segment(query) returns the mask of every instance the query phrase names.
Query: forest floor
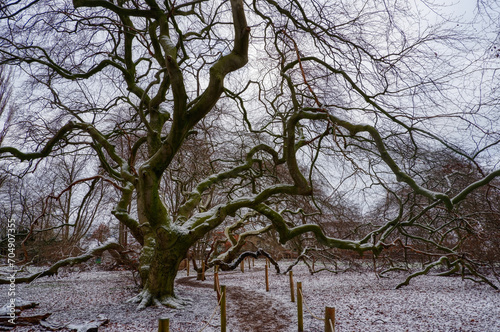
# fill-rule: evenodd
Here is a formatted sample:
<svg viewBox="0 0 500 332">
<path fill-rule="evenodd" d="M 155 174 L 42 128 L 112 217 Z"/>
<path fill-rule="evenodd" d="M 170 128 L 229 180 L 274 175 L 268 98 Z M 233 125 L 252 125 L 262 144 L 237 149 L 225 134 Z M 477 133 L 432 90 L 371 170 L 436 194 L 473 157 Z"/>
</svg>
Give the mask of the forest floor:
<svg viewBox="0 0 500 332">
<path fill-rule="evenodd" d="M 395 286 L 405 279 L 403 274 L 397 274 L 390 278 L 379 279 L 374 273 L 362 273 L 350 272 L 335 274 L 326 272 L 310 275 L 306 267 L 298 265 L 294 270 L 294 280 L 302 282 L 304 301 L 304 331 L 324 331 L 324 324 L 321 320 L 326 306 L 336 308 L 336 332 L 349 331 L 467 331 L 500 332 L 500 293 L 489 286 L 453 277 L 422 276 L 414 280 L 410 285 L 397 290 Z M 137 305 L 125 302 L 139 291 L 130 271 L 96 271 L 74 272 L 67 270 L 54 277 L 41 278 L 29 284 L 17 285 L 16 291 L 20 298 L 40 303 L 36 308 L 23 311 L 20 316 L 52 313 L 46 322 L 61 326 L 60 331 L 75 331 L 76 325 L 105 318 L 109 320 L 98 331 L 158 331 L 158 318 L 170 318 L 170 331 L 182 332 L 201 331 L 220 331 L 220 316 L 213 284 L 213 274 L 208 272 L 206 281 L 197 281 L 195 276 L 187 276 L 185 271 L 181 271 L 177 279 L 177 296 L 192 299 L 191 303 L 181 310 L 153 307 L 140 311 L 135 310 Z M 289 275 L 276 275 L 273 268 L 269 269 L 270 290 L 266 293 L 265 284 L 264 262 L 260 260 L 250 269 L 246 268 L 244 274 L 239 270 L 219 273 L 221 285 L 227 286 L 227 315 L 228 331 L 235 332 L 251 331 L 264 332 L 297 331 L 297 305 L 291 301 Z M 8 302 L 8 285 L 0 285 L 0 305 Z M 13 331 L 49 331 L 39 325 L 26 327 L 17 326 Z"/>
</svg>

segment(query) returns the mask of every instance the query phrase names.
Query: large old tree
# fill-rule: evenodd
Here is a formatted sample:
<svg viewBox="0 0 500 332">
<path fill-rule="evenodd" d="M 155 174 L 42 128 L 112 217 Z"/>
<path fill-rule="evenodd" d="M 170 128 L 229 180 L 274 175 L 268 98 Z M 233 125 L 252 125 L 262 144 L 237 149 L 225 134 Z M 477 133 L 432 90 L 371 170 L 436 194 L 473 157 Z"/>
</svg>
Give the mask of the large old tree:
<svg viewBox="0 0 500 332">
<path fill-rule="evenodd" d="M 469 195 L 486 203 L 498 195 L 499 158 L 498 65 L 494 51 L 494 31 L 480 30 L 489 24 L 478 15 L 470 25 L 444 17 L 426 3 L 413 7 L 402 1 L 202 0 L 100 0 L 48 1 L 4 1 L 0 6 L 0 63 L 15 68 L 15 96 L 12 101 L 17 120 L 0 146 L 0 158 L 9 165 L 10 174 L 36 173 L 39 162 L 64 155 L 84 156 L 90 175 L 71 183 L 71 187 L 96 179 L 112 185 L 118 196 L 112 213 L 142 247 L 139 268 L 144 290 L 135 299 L 143 306 L 160 303 L 175 306 L 181 302 L 174 295 L 174 280 L 180 263 L 191 247 L 213 229 L 228 226 L 226 234 L 238 250 L 240 244 L 230 233 L 254 220 L 255 229 L 244 228 L 244 235 L 276 231 L 282 244 L 308 233 L 325 247 L 378 254 L 390 246 L 403 246 L 430 257 L 422 273 L 439 264 L 451 270 L 465 269 L 476 279 L 486 281 L 477 262 L 462 246 L 468 237 L 483 230 L 481 217 L 461 217 Z M 360 220 L 341 227 L 352 227 L 351 238 L 341 237 L 314 222 L 322 214 L 328 198 L 359 205 Z M 422 160 L 428 151 L 443 151 L 468 165 L 464 169 L 448 163 L 429 181 Z M 237 250 L 231 250 L 217 258 L 229 264 L 236 256 Z M 489 222 L 499 214 L 498 202 L 489 205 Z M 374 214 L 370 207 L 380 207 L 381 202 L 388 202 L 381 213 Z M 490 8 L 486 19 L 494 18 L 495 12 Z M 332 212 L 326 216 L 337 221 Z"/>
</svg>

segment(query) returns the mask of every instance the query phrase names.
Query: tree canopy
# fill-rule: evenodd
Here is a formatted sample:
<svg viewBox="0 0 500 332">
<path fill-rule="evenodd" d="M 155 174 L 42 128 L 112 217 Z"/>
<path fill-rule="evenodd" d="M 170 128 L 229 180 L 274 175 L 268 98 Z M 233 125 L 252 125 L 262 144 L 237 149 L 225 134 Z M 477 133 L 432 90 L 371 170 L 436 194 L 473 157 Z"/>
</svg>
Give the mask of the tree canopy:
<svg viewBox="0 0 500 332">
<path fill-rule="evenodd" d="M 88 0 L 56 1 L 31 0 L 1 3 L 0 64 L 14 69 L 14 97 L 11 101 L 14 117 L 0 147 L 0 159 L 11 175 L 33 174 L 42 179 L 47 176 L 36 167 L 57 157 L 66 162 L 85 165 L 84 172 L 59 192 L 95 181 L 110 187 L 114 193 L 112 214 L 142 247 L 139 267 L 144 289 L 136 298 L 142 307 L 153 304 L 178 305 L 173 283 L 178 266 L 193 245 L 211 231 L 225 227 L 227 239 L 236 247 L 233 231 L 262 234 L 273 230 L 282 244 L 305 235 L 312 235 L 320 246 L 378 255 L 386 249 L 400 247 L 428 257 L 429 262 L 406 281 L 439 265 L 450 271 L 465 270 L 475 279 L 497 287 L 482 273 L 483 261 L 467 239 L 476 238 L 479 246 L 492 246 L 480 236 L 487 225 L 498 225 L 500 212 L 498 207 L 500 166 L 500 135 L 498 61 L 495 51 L 497 36 L 490 23 L 498 19 L 498 4 L 482 2 L 473 15 L 457 17 L 427 1 L 414 3 L 395 1 L 310 1 L 240 0 L 220 1 Z M 230 263 L 236 257 L 226 253 L 211 262 Z M 480 199 L 487 211 L 472 211 L 469 205 Z M 349 209 L 357 216 L 344 223 L 343 212 Z"/>
</svg>

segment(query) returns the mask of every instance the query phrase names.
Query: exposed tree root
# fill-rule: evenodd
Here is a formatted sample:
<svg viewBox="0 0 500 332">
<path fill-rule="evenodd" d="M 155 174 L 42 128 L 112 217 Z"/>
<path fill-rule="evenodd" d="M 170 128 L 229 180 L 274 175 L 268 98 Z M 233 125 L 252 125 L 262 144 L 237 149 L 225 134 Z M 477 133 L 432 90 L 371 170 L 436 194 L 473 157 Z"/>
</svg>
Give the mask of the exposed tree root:
<svg viewBox="0 0 500 332">
<path fill-rule="evenodd" d="M 188 305 L 192 303 L 192 299 L 179 298 L 175 296 L 166 296 L 160 299 L 156 298 L 147 290 L 143 290 L 137 295 L 128 300 L 127 299 L 127 303 L 134 303 L 138 304 L 137 310 L 142 310 L 150 306 L 156 306 L 160 307 L 163 306 L 175 309 L 181 309 Z"/>
</svg>

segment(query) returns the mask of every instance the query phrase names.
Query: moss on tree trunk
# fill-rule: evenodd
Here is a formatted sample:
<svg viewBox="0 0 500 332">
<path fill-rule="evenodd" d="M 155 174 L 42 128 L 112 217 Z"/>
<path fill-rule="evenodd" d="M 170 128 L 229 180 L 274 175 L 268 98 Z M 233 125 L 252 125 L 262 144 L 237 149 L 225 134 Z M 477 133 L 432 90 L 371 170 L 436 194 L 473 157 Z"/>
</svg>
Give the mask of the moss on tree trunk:
<svg viewBox="0 0 500 332">
<path fill-rule="evenodd" d="M 142 250 L 147 250 L 147 253 L 142 255 L 141 260 L 140 272 L 143 285 L 143 291 L 131 301 L 139 303 L 139 309 L 152 305 L 163 305 L 176 308 L 183 306 L 187 301 L 177 298 L 174 289 L 176 275 L 180 264 L 185 257 L 190 245 L 179 244 L 168 248 L 164 248 L 165 242 L 161 241 L 161 237 L 157 237 L 154 241 L 150 239 L 149 243 L 154 245 L 154 247 L 146 247 Z"/>
<path fill-rule="evenodd" d="M 168 211 L 161 200 L 158 190 L 160 178 L 147 166 L 140 169 L 141 178 L 137 186 L 138 192 L 137 198 L 139 219 L 144 236 L 144 242 L 139 263 L 139 270 L 144 290 L 131 301 L 139 303 L 139 309 L 152 305 L 165 305 L 171 307 L 178 307 L 183 305 L 184 301 L 177 298 L 174 291 L 175 278 L 181 261 L 185 258 L 190 247 L 196 240 L 178 230 L 173 223 Z"/>
</svg>

